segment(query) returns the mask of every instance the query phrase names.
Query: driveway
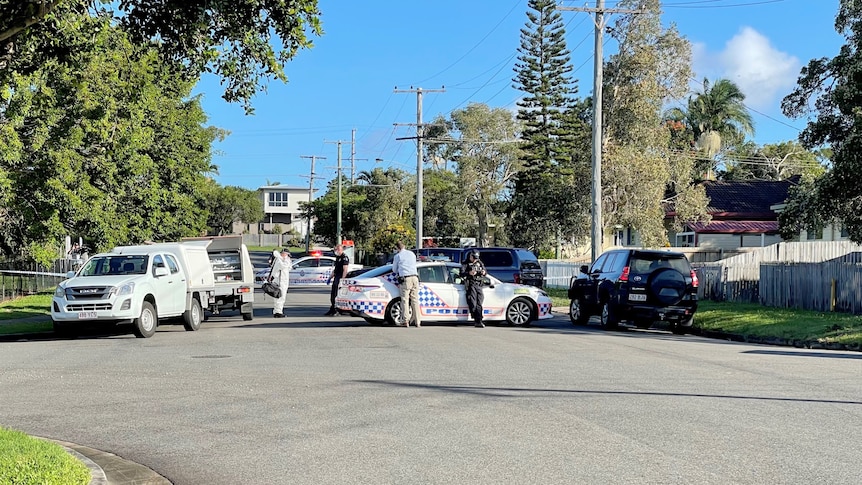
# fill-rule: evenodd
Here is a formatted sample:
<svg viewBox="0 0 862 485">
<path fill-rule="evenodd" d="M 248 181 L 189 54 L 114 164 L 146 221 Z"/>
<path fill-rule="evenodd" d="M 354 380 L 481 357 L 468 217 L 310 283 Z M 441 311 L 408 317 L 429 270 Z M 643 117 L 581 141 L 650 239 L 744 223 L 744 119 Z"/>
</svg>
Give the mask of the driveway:
<svg viewBox="0 0 862 485">
<path fill-rule="evenodd" d="M 327 289 L 290 290 L 285 319 L 271 319 L 271 310 L 259 308 L 253 321 L 228 316 L 212 318 L 197 332 L 185 332 L 181 326 L 161 328 L 152 339 L 137 339 L 129 334 L 94 335 L 77 339 L 0 342 L 0 425 L 107 451 L 149 466 L 176 484 L 387 483 L 716 483 L 857 483 L 862 475 L 862 440 L 862 354 L 759 346 L 651 331 L 605 332 L 593 327 L 574 328 L 563 314 L 530 328 L 426 325 L 421 328 L 371 327 L 359 318 L 322 316 L 329 306 Z"/>
</svg>

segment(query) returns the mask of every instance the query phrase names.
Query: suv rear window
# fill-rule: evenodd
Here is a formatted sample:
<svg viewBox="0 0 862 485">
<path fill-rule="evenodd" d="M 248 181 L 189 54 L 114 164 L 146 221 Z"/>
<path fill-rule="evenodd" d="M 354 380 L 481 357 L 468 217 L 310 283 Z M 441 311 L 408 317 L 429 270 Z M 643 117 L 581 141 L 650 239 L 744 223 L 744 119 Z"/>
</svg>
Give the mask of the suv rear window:
<svg viewBox="0 0 862 485">
<path fill-rule="evenodd" d="M 514 264 L 512 256 L 508 251 L 480 251 L 480 258 L 483 264 L 487 267 L 510 267 Z"/>
<path fill-rule="evenodd" d="M 541 269 L 539 262 L 535 255 L 531 252 L 527 250 L 520 249 L 515 251 L 520 259 L 522 269 Z"/>
<path fill-rule="evenodd" d="M 660 268 L 673 268 L 686 276 L 691 270 L 688 260 L 683 256 L 667 254 L 645 253 L 634 253 L 629 264 L 633 273 L 648 273 Z"/>
</svg>

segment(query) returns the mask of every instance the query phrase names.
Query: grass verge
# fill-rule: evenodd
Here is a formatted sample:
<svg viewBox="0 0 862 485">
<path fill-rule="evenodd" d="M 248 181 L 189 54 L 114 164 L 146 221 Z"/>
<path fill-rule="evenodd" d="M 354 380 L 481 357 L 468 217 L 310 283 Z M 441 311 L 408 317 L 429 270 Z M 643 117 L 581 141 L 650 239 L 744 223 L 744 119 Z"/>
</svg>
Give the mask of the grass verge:
<svg viewBox="0 0 862 485">
<path fill-rule="evenodd" d="M 728 333 L 747 337 L 774 338 L 794 341 L 831 343 L 862 346 L 862 317 L 843 313 L 827 313 L 793 309 L 781 309 L 752 304 L 701 301 L 694 320 L 694 327 L 703 331 Z M 553 301 L 554 307 L 568 307 L 567 289 L 546 289 Z"/>
<path fill-rule="evenodd" d="M 0 302 L 0 320 L 8 320 L 19 319 L 37 316 L 42 316 L 49 315 L 53 294 L 53 290 L 52 292 L 16 298 L 6 301 Z"/>
<path fill-rule="evenodd" d="M 81 462 L 68 453 L 60 446 L 54 443 L 31 437 L 18 431 L 0 428 L 0 483 L 9 484 L 32 485 L 87 485 L 91 479 L 91 474 L 88 468 Z"/>
</svg>

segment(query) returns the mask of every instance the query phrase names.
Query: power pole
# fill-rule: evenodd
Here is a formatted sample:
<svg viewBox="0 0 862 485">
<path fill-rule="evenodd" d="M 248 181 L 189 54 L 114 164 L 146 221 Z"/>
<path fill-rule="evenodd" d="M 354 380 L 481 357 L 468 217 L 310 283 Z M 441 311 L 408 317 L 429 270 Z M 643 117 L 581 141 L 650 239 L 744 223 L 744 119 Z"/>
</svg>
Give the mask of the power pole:
<svg viewBox="0 0 862 485">
<path fill-rule="evenodd" d="M 592 183 L 591 194 L 592 198 L 591 249 L 591 257 L 594 262 L 602 251 L 603 243 L 603 228 L 601 192 L 602 154 L 602 97 L 603 75 L 603 33 L 605 25 L 604 13 L 644 13 L 640 10 L 632 10 L 608 8 L 604 8 L 604 0 L 596 0 L 596 8 L 582 7 L 566 7 L 557 5 L 556 8 L 563 11 L 574 11 L 595 13 L 594 66 L 593 113 L 592 142 Z"/>
<path fill-rule="evenodd" d="M 432 89 L 412 88 L 405 90 L 400 90 L 396 87 L 394 93 L 416 93 L 417 97 L 417 117 L 416 128 L 417 132 L 415 137 L 417 144 L 417 184 L 416 207 L 416 220 L 415 224 L 416 232 L 416 248 L 421 250 L 423 238 L 423 179 L 423 156 L 422 152 L 423 146 L 424 126 L 422 122 L 422 95 L 426 92 L 436 92 L 440 93 L 445 92 L 445 89 Z M 397 138 L 397 140 L 410 139 L 409 138 Z"/>
<path fill-rule="evenodd" d="M 336 245 L 342 243 L 342 143 L 349 143 L 349 142 L 341 140 L 335 141 L 326 141 L 323 143 L 335 143 L 337 146 L 337 211 L 336 232 Z"/>
<path fill-rule="evenodd" d="M 351 134 L 351 158 L 350 156 L 351 164 L 351 184 L 356 184 L 355 165 L 355 152 L 356 154 L 355 145 L 355 140 L 356 130 L 357 129 L 353 128 Z"/>
<path fill-rule="evenodd" d="M 313 199 L 313 186 L 314 180 L 318 177 L 315 177 L 315 163 L 317 159 L 325 160 L 327 157 L 315 156 L 317 155 L 305 156 L 304 155 L 299 157 L 301 158 L 311 159 L 311 167 L 309 179 L 309 205 Z M 310 251 L 311 218 L 310 213 L 309 212 L 307 219 L 307 229 L 305 241 L 306 253 Z"/>
</svg>

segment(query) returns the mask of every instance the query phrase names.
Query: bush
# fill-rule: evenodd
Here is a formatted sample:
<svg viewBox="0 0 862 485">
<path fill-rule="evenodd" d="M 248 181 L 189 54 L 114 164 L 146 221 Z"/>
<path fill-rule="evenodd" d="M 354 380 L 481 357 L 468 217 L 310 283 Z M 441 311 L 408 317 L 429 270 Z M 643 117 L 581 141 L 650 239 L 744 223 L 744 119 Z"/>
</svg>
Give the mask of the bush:
<svg viewBox="0 0 862 485">
<path fill-rule="evenodd" d="M 85 485 L 90 482 L 91 474 L 88 468 L 81 462 L 68 453 L 60 446 L 54 443 L 31 437 L 21 432 L 0 428 L 0 483 L 14 485 Z"/>
</svg>

